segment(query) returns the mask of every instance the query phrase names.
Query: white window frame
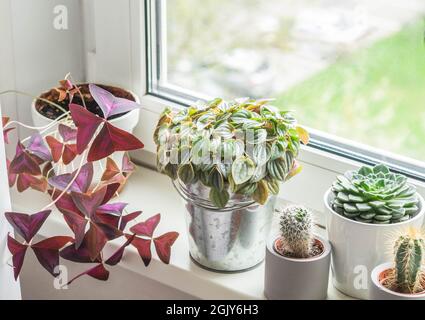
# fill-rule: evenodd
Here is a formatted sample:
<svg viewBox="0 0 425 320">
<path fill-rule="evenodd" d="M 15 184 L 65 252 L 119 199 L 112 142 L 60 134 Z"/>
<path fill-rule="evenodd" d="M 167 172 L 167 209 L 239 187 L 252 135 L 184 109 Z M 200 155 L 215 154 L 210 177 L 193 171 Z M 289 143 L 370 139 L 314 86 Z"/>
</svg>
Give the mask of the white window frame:
<svg viewBox="0 0 425 320">
<path fill-rule="evenodd" d="M 95 29 L 95 57 L 91 57 L 92 62 L 97 65 L 90 70 L 96 70 L 93 80 L 111 83 L 112 78 L 115 84 L 129 88 L 141 97 L 141 111 L 139 124 L 136 129 L 135 133 L 145 144 L 144 151 L 132 155 L 136 162 L 153 167 L 155 157 L 156 147 L 152 138 L 156 123 L 164 107 L 181 108 L 185 107 L 148 93 L 146 89 L 148 85 L 147 81 L 146 36 L 145 21 L 146 15 L 144 2 L 149 0 L 119 0 L 94 0 Z M 324 193 L 335 179 L 336 175 L 361 167 L 364 163 L 351 158 L 311 147 L 307 146 L 302 148 L 299 159 L 304 168 L 304 172 L 283 185 L 281 192 L 279 196 L 286 201 L 303 204 L 319 212 L 324 212 L 323 197 Z M 425 197 L 425 182 L 410 176 L 409 181 L 416 186 L 421 194 Z M 350 142 L 352 146 L 360 148 L 367 158 L 368 147 Z M 402 157 L 397 156 L 401 163 L 407 160 Z M 121 21 L 130 23 L 111 23 L 111 18 L 114 22 Z M 395 156 L 388 153 L 384 155 L 392 158 Z M 324 224 L 324 216 L 318 221 Z M 342 139 L 337 138 L 339 142 L 347 143 Z M 334 137 L 328 136 L 335 143 Z M 318 133 L 312 130 L 313 136 Z M 416 165 L 423 166 L 419 161 Z"/>
</svg>

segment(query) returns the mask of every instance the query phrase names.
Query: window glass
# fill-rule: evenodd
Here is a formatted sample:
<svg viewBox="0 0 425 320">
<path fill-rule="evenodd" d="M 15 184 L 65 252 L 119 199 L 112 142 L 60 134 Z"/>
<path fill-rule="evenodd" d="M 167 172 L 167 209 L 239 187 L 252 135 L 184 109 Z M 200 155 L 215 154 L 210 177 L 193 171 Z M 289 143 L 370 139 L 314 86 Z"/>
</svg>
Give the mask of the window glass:
<svg viewBox="0 0 425 320">
<path fill-rule="evenodd" d="M 161 85 L 178 87 L 212 97 L 274 97 L 277 107 L 293 110 L 300 122 L 307 126 L 327 133 L 418 160 L 425 161 L 425 58 L 424 35 L 425 1 L 421 0 L 259 0 L 164 0 L 162 8 L 162 56 L 160 80 Z"/>
</svg>

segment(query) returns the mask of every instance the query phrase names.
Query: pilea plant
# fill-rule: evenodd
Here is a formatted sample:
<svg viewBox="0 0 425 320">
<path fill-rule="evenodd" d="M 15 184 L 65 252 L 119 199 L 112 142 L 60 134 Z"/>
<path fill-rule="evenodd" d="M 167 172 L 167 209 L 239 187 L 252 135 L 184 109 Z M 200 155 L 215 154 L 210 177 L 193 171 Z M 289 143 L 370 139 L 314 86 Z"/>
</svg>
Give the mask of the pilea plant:
<svg viewBox="0 0 425 320">
<path fill-rule="evenodd" d="M 384 165 L 377 165 L 372 168 L 365 166 L 356 171 L 349 171 L 342 175 L 338 176 L 336 181 L 332 184 L 332 190 L 335 196 L 332 206 L 335 211 L 348 218 L 367 223 L 384 224 L 395 223 L 407 220 L 419 210 L 418 205 L 419 199 L 417 196 L 415 187 L 407 183 L 407 178 L 400 174 L 393 173 Z"/>
<path fill-rule="evenodd" d="M 135 247 L 146 266 L 150 264 L 152 242 L 161 261 L 169 263 L 172 246 L 178 236 L 177 232 L 170 232 L 155 237 L 154 232 L 160 220 L 160 213 L 143 221 L 137 221 L 142 211 L 127 212 L 126 208 L 128 204 L 112 200 L 119 196 L 118 191 L 135 168 L 126 153 L 119 167 L 109 156 L 118 151 L 128 151 L 142 148 L 143 144 L 133 135 L 112 125 L 108 119 L 140 107 L 134 101 L 115 97 L 109 92 L 95 85 L 89 85 L 91 97 L 97 102 L 103 116 L 97 115 L 87 110 L 84 96 L 79 87 L 73 84 L 70 78 L 66 78 L 57 89 L 60 94 L 60 101 L 70 101 L 66 106 L 43 98 L 39 98 L 57 112 L 52 123 L 40 128 L 31 127 L 3 117 L 4 137 L 6 144 L 14 123 L 38 131 L 29 137 L 17 142 L 16 153 L 11 161 L 7 160 L 10 188 L 16 184 L 19 192 L 32 188 L 49 196 L 53 200 L 43 208 L 32 213 L 5 212 L 6 218 L 20 238 L 14 238 L 9 233 L 7 245 L 11 253 L 15 280 L 21 271 L 26 251 L 31 248 L 42 266 L 53 276 L 57 276 L 60 258 L 78 263 L 92 263 L 96 264 L 69 280 L 68 284 L 85 274 L 100 280 L 107 280 L 109 276 L 106 266 L 114 266 L 120 262 L 126 248 L 130 245 Z M 56 235 L 37 242 L 33 241 L 37 233 L 51 214 L 54 205 L 57 209 L 74 236 Z M 111 256 L 104 256 L 105 249 L 112 240 L 117 240 L 118 248 Z M 100 182 L 93 183 L 94 170 L 98 167 L 104 171 Z M 74 104 L 73 99 L 78 94 L 83 105 Z M 101 160 L 106 158 L 106 168 L 102 167 Z M 70 166 L 75 168 L 72 172 L 65 172 Z"/>
<path fill-rule="evenodd" d="M 385 284 L 392 290 L 402 293 L 413 294 L 423 292 L 425 289 L 424 284 L 425 286 L 425 238 L 417 231 L 413 229 L 407 234 L 399 237 L 394 246 L 394 258 L 395 266 L 392 273 L 384 284 Z"/>
<path fill-rule="evenodd" d="M 279 190 L 279 183 L 289 179 L 300 171 L 300 167 L 295 160 L 299 152 L 301 142 L 307 145 L 309 136 L 306 130 L 299 126 L 288 111 L 281 111 L 269 104 L 269 100 L 259 100 L 241 99 L 228 102 L 218 98 L 206 103 L 200 102 L 182 110 L 165 109 L 159 121 L 153 138 L 157 146 L 157 160 L 158 170 L 166 174 L 173 180 L 178 179 L 187 185 L 199 182 L 210 188 L 209 199 L 216 207 L 224 208 L 229 200 L 229 192 L 251 198 L 262 205 L 266 202 L 270 194 L 277 194 Z"/>
<path fill-rule="evenodd" d="M 290 206 L 281 211 L 280 216 L 280 225 L 281 237 L 293 257 L 300 258 L 307 258 L 311 256 L 314 242 L 313 227 L 313 220 L 311 211 L 301 206 Z"/>
</svg>

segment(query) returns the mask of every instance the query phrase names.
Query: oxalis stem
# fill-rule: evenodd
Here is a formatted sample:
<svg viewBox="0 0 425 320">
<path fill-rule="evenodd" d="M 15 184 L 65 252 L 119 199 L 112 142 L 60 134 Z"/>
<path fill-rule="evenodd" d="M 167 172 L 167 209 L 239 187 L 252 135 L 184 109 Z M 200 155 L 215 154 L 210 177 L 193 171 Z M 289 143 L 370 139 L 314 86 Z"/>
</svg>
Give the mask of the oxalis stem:
<svg viewBox="0 0 425 320">
<path fill-rule="evenodd" d="M 0 95 L 9 94 L 14 93 L 24 95 L 33 98 L 33 99 L 42 101 L 46 103 L 54 106 L 61 110 L 61 111 L 65 113 L 68 112 L 68 111 L 58 104 L 55 103 L 47 99 L 42 98 L 40 97 L 36 97 L 31 94 L 22 91 L 16 90 L 5 90 L 7 91 L 0 92 Z"/>
</svg>

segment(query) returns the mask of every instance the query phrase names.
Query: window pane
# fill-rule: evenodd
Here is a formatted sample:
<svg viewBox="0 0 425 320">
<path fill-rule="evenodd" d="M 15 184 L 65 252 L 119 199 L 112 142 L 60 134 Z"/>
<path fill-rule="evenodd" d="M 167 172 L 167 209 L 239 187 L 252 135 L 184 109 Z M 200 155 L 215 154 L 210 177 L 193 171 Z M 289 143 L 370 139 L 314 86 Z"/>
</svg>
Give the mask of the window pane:
<svg viewBox="0 0 425 320">
<path fill-rule="evenodd" d="M 425 0 L 267 0 L 167 0 L 165 10 L 166 52 L 162 54 L 166 60 L 166 70 L 162 70 L 161 84 L 176 86 L 213 97 L 220 96 L 227 98 L 246 96 L 276 98 L 276 105 L 281 108 L 294 110 L 296 115 L 304 125 L 338 136 L 422 161 L 425 161 L 425 59 L 424 34 Z"/>
</svg>

